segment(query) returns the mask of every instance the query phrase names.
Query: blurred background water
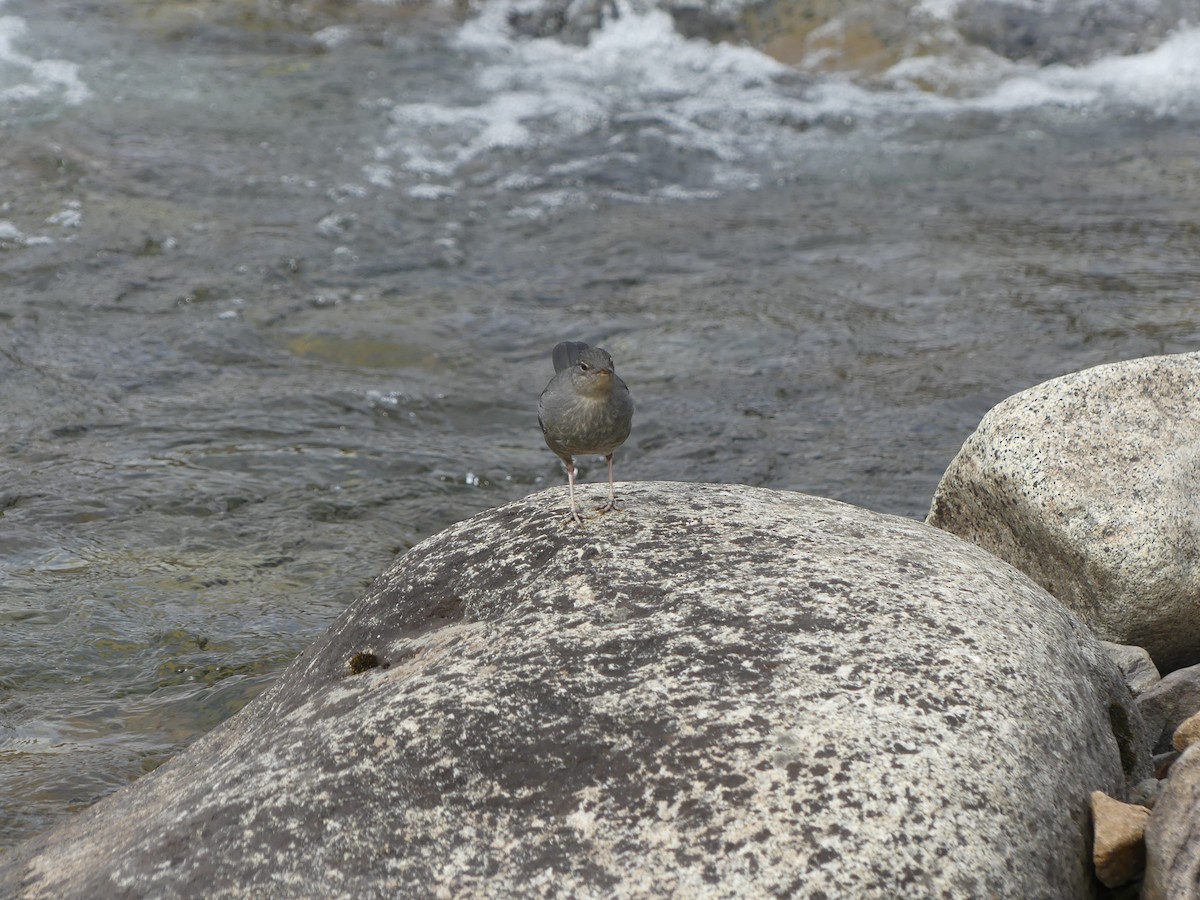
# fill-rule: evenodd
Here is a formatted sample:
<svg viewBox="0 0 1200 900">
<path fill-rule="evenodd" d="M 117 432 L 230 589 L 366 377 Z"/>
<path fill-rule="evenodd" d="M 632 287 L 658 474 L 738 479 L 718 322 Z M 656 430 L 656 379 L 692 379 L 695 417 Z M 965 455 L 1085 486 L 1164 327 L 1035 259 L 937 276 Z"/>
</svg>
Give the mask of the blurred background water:
<svg viewBox="0 0 1200 900">
<path fill-rule="evenodd" d="M 632 437 L 616 458 L 618 478 L 748 483 L 821 495 L 921 519 L 941 472 L 988 407 L 1022 387 L 1097 363 L 1200 347 L 1200 3 L 1075 0 L 1033 5 L 992 0 L 654 5 L 491 0 L 477 7 L 362 0 L 0 0 L 0 847 L 14 844 L 148 771 L 256 696 L 397 554 L 458 519 L 564 480 L 536 427 L 536 405 L 558 339 L 582 339 L 610 349 L 639 406 Z M 587 460 L 584 479 L 603 481 L 603 461 Z"/>
</svg>

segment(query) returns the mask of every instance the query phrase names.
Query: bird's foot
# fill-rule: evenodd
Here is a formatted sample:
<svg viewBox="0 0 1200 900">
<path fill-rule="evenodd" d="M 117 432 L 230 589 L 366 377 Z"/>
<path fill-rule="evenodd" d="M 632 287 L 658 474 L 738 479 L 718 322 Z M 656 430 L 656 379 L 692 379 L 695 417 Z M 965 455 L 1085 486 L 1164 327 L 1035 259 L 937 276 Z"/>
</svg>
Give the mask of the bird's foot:
<svg viewBox="0 0 1200 900">
<path fill-rule="evenodd" d="M 598 507 L 597 510 L 602 514 L 621 509 L 624 503 L 624 498 L 610 498 L 610 499 Z"/>
</svg>

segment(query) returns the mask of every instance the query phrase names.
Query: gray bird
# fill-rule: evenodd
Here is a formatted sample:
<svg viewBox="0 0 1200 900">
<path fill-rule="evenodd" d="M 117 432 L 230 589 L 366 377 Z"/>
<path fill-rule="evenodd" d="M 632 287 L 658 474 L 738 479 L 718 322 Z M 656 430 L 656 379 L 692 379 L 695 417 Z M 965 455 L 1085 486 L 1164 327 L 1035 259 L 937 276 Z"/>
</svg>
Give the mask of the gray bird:
<svg viewBox="0 0 1200 900">
<path fill-rule="evenodd" d="M 575 498 L 575 474 L 574 457 L 582 455 L 603 455 L 607 460 L 610 498 L 600 509 L 601 513 L 612 510 L 616 504 L 613 476 L 613 453 L 629 436 L 634 408 L 627 386 L 616 374 L 612 359 L 607 351 L 580 342 L 564 341 L 553 349 L 554 375 L 541 395 L 538 408 L 539 422 L 547 445 L 565 464 L 569 481 L 572 517 L 582 525 Z"/>
</svg>

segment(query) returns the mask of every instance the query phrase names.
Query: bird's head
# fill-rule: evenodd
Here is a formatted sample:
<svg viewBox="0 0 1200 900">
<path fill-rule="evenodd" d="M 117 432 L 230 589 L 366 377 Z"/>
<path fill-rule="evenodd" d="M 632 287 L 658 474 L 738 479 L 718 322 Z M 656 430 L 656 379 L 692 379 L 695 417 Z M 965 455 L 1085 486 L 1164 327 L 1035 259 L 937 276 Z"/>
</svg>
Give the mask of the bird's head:
<svg viewBox="0 0 1200 900">
<path fill-rule="evenodd" d="M 602 396 L 611 392 L 615 375 L 615 367 L 611 357 L 606 351 L 600 348 L 586 347 L 579 355 L 572 369 L 571 379 L 574 389 L 582 394 Z"/>
</svg>

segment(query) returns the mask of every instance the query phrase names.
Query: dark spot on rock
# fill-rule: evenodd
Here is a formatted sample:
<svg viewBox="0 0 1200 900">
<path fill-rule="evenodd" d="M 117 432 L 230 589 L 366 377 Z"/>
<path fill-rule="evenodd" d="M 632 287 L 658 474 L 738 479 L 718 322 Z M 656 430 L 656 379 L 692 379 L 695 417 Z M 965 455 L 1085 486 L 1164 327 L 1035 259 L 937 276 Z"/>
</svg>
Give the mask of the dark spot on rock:
<svg viewBox="0 0 1200 900">
<path fill-rule="evenodd" d="M 1180 751 L 1173 751 L 1153 756 L 1154 776 L 1157 780 L 1162 780 L 1168 777 L 1170 769 L 1174 762 L 1182 755 Z"/>
<path fill-rule="evenodd" d="M 351 673 L 356 675 L 379 666 L 380 662 L 379 658 L 374 654 L 369 652 L 359 652 L 350 658 L 349 663 L 349 668 Z"/>
<path fill-rule="evenodd" d="M 833 849 L 829 847 L 819 847 L 810 855 L 810 867 L 826 865 L 835 861 L 839 858 L 839 854 Z"/>
<path fill-rule="evenodd" d="M 1111 703 L 1108 708 L 1108 714 L 1111 728 L 1118 745 L 1121 764 L 1124 774 L 1128 776 L 1136 769 L 1138 760 L 1135 748 L 1135 731 L 1131 724 L 1128 712 L 1120 703 Z"/>
<path fill-rule="evenodd" d="M 442 599 L 430 609 L 429 617 L 440 619 L 456 619 L 461 618 L 461 610 L 462 602 L 460 598 L 456 597 L 447 597 Z"/>
</svg>

